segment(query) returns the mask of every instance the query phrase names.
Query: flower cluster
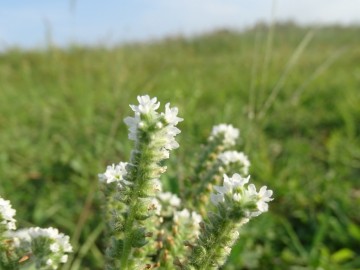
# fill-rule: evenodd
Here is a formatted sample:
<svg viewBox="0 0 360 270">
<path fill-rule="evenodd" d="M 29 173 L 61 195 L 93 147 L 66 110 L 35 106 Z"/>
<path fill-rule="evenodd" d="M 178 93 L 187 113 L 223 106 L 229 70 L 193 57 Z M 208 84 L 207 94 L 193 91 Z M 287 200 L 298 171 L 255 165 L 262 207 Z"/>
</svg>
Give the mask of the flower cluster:
<svg viewBox="0 0 360 270">
<path fill-rule="evenodd" d="M 214 126 L 192 175 L 188 175 L 183 185 L 178 185 L 182 201 L 177 195 L 170 192 L 162 192 L 161 175 L 167 170 L 163 160 L 169 158 L 170 151 L 179 147 L 175 138 L 181 131 L 175 126 L 184 119 L 178 117 L 178 109 L 167 103 L 163 112 L 158 112 L 160 104 L 157 100 L 146 95 L 137 97 L 139 105 L 129 105 L 135 115 L 123 119 L 129 130 L 129 139 L 135 143 L 131 154 L 130 161 L 109 165 L 104 172 L 98 175 L 104 197 L 104 217 L 106 221 L 106 229 L 105 234 L 108 238 L 108 247 L 106 251 L 106 270 L 122 269 L 126 270 L 139 269 L 163 269 L 200 270 L 217 269 L 223 265 L 239 235 L 239 229 L 244 223 L 268 210 L 268 203 L 273 200 L 272 196 L 273 192 L 264 186 L 258 192 L 253 184 L 248 184 L 251 176 L 243 177 L 248 174 L 250 163 L 245 153 L 230 150 L 241 132 L 231 125 L 223 124 Z M 18 270 L 21 263 L 26 263 L 29 268 L 48 270 L 57 269 L 61 263 L 66 263 L 72 248 L 69 242 L 69 237 L 52 228 L 43 229 L 37 227 L 15 231 L 15 211 L 9 202 L 0 198 L 0 268 Z M 192 188 L 184 195 L 182 188 L 187 185 Z"/>
<path fill-rule="evenodd" d="M 195 243 L 200 234 L 200 224 L 202 221 L 202 217 L 194 211 L 185 208 L 180 211 L 173 211 L 171 215 L 167 216 L 167 213 L 165 213 L 164 219 L 160 226 L 158 234 L 159 243 L 158 246 L 158 264 L 163 267 L 159 269 L 175 269 L 174 264 L 175 261 L 184 260 L 190 251 L 188 247 Z"/>
<path fill-rule="evenodd" d="M 223 173 L 228 173 L 229 168 L 222 168 L 225 167 L 229 167 L 234 159 L 233 155 L 224 154 L 224 151 L 234 146 L 236 141 L 238 138 L 240 133 L 239 129 L 235 128 L 231 125 L 221 124 L 213 127 L 210 135 L 199 156 L 197 164 L 194 169 L 194 179 L 188 179 L 186 185 L 191 185 L 195 187 L 187 191 L 186 197 L 189 199 L 199 194 L 200 190 L 204 190 L 209 184 L 212 185 L 212 182 L 218 182 L 214 179 L 219 177 Z M 202 203 L 206 204 L 208 194 L 203 194 L 204 199 L 201 199 L 194 204 L 198 205 Z M 240 165 L 245 169 L 246 165 Z M 236 167 L 234 171 L 239 171 Z M 212 188 L 208 188 L 209 192 Z"/>
<path fill-rule="evenodd" d="M 158 202 L 159 201 L 160 202 L 162 207 L 161 214 L 162 217 L 169 217 L 173 216 L 174 212 L 181 206 L 181 200 L 177 195 L 170 192 L 162 192 L 157 195 Z"/>
<path fill-rule="evenodd" d="M 212 269 L 216 269 L 223 265 L 230 252 L 232 247 L 239 235 L 238 231 L 241 226 L 249 221 L 249 219 L 258 215 L 268 210 L 268 202 L 272 200 L 272 191 L 267 189 L 264 185 L 257 193 L 255 187 L 252 183 L 246 187 L 249 181 L 249 176 L 245 178 L 238 174 L 228 177 L 225 173 L 223 186 L 214 186 L 216 193 L 211 194 L 211 200 L 215 207 L 216 212 L 210 212 L 208 217 L 203 226 L 203 231 L 195 245 L 186 267 L 183 269 L 199 269 L 203 270 Z M 207 256 L 211 252 L 213 256 Z"/>
<path fill-rule="evenodd" d="M 232 174 L 237 172 L 244 176 L 248 174 L 250 165 L 249 159 L 244 153 L 233 150 L 233 146 L 235 146 L 235 140 L 239 137 L 240 131 L 231 125 L 221 124 L 220 125 L 214 126 L 205 146 L 204 146 L 197 165 L 194 171 L 194 178 L 192 183 L 186 183 L 187 185 L 191 184 L 193 188 L 187 190 L 186 196 L 191 203 L 186 206 L 191 207 L 195 207 L 198 212 L 205 217 L 207 214 L 207 210 L 210 198 L 210 194 L 213 190 L 213 186 L 221 183 L 223 174 Z M 196 200 L 192 200 L 195 195 L 198 199 Z"/>
<path fill-rule="evenodd" d="M 174 224 L 183 226 L 189 230 L 191 235 L 188 240 L 192 240 L 196 239 L 199 235 L 200 231 L 200 223 L 202 219 L 201 215 L 200 215 L 194 211 L 191 212 L 186 208 L 181 211 L 176 211 L 174 214 L 173 221 L 174 219 Z"/>
<path fill-rule="evenodd" d="M 239 174 L 235 174 L 231 177 L 229 177 L 224 173 L 224 182 L 222 186 L 215 186 L 214 189 L 218 192 L 211 194 L 211 200 L 213 204 L 217 206 L 220 203 L 224 203 L 228 200 L 232 200 L 236 202 L 240 203 L 244 206 L 248 205 L 252 202 L 256 203 L 256 208 L 252 209 L 250 208 L 246 215 L 247 219 L 249 217 L 257 216 L 263 212 L 266 212 L 268 209 L 268 205 L 267 203 L 274 199 L 271 197 L 273 193 L 272 190 L 267 190 L 266 186 L 261 187 L 260 191 L 256 192 L 255 186 L 251 183 L 246 189 L 245 185 L 249 182 L 250 176 L 243 178 Z"/>
<path fill-rule="evenodd" d="M 11 208 L 10 202 L 5 200 L 0 197 L 0 217 L 1 225 L 5 225 L 5 230 L 0 230 L 0 267 L 12 267 L 7 269 L 19 269 L 21 262 L 33 263 L 37 269 L 45 269 L 43 270 L 57 269 L 60 263 L 65 263 L 69 256 L 66 254 L 72 252 L 72 247 L 69 242 L 69 236 L 64 235 L 54 228 L 43 229 L 38 227 L 18 230 L 15 230 L 15 210 Z"/>
<path fill-rule="evenodd" d="M 107 184 L 114 182 L 118 183 L 119 186 L 122 187 L 122 185 L 128 185 L 131 183 L 127 181 L 126 181 L 124 177 L 127 173 L 126 169 L 127 163 L 125 162 L 121 162 L 117 165 L 113 164 L 107 167 L 106 171 L 102 174 L 98 175 L 100 183 L 101 182 L 103 182 Z"/>
<path fill-rule="evenodd" d="M 37 227 L 25 229 L 10 233 L 9 235 L 13 240 L 16 247 L 26 252 L 27 254 L 31 254 L 35 261 L 36 267 L 43 269 L 57 269 L 60 263 L 66 263 L 68 259 L 68 253 L 72 252 L 72 247 L 69 241 L 69 236 L 64 235 L 63 233 L 59 233 L 58 229 L 52 228 L 52 227 L 44 229 Z"/>
<path fill-rule="evenodd" d="M 172 207 L 179 207 L 181 204 L 181 200 L 177 195 L 170 192 L 163 192 L 159 194 L 158 195 L 157 197 L 161 200 L 162 204 L 168 204 Z"/>
<path fill-rule="evenodd" d="M 152 133 L 153 138 L 152 139 L 154 144 L 160 145 L 160 159 L 169 158 L 169 151 L 178 148 L 179 144 L 176 142 L 175 137 L 181 131 L 175 126 L 184 119 L 177 117 L 178 111 L 177 107 L 171 108 L 169 102 L 165 106 L 165 113 L 159 114 L 156 110 L 160 107 L 160 102 L 157 102 L 157 98 L 151 98 L 147 95 L 143 96 L 138 96 L 139 105 L 129 105 L 135 114 L 133 117 L 126 117 L 124 120 L 129 129 L 129 139 L 138 142 L 142 139 L 144 134 Z"/>
<path fill-rule="evenodd" d="M 214 140 L 217 138 L 221 138 L 222 143 L 226 146 L 231 146 L 235 145 L 236 140 L 239 136 L 240 133 L 238 129 L 235 128 L 231 125 L 224 124 L 221 124 L 214 126 L 211 132 L 211 134 L 209 138 L 210 141 Z"/>
<path fill-rule="evenodd" d="M 243 175 L 247 175 L 249 171 L 250 163 L 249 159 L 248 158 L 243 152 L 233 151 L 226 151 L 219 154 L 218 159 L 219 160 L 220 160 L 223 165 L 228 166 L 235 163 L 236 164 L 238 164 L 240 168 L 237 169 L 241 169 Z"/>
<path fill-rule="evenodd" d="M 0 232 L 3 230 L 15 230 L 16 228 L 16 220 L 14 219 L 15 213 L 16 215 L 16 210 L 13 209 L 11 205 L 10 201 L 4 199 L 0 197 Z"/>
</svg>

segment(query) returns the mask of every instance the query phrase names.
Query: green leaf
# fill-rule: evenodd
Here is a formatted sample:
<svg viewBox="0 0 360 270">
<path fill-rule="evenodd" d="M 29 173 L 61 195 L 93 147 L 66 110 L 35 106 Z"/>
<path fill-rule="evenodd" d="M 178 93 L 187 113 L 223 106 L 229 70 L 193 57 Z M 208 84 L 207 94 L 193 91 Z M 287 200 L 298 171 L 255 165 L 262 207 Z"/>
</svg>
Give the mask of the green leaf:
<svg viewBox="0 0 360 270">
<path fill-rule="evenodd" d="M 355 254 L 355 252 L 349 249 L 345 248 L 341 249 L 331 255 L 331 261 L 335 262 L 336 263 L 341 263 L 343 262 L 351 259 L 354 258 Z"/>
<path fill-rule="evenodd" d="M 350 235 L 357 240 L 360 240 L 360 226 L 355 225 L 357 224 L 351 223 L 348 226 L 348 230 Z"/>
</svg>

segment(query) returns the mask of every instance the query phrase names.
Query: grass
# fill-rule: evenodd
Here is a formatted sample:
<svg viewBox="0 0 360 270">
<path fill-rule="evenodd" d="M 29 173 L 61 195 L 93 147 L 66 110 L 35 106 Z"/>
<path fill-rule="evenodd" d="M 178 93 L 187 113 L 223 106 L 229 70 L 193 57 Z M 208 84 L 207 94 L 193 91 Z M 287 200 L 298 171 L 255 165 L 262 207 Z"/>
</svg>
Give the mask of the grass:
<svg viewBox="0 0 360 270">
<path fill-rule="evenodd" d="M 270 53 L 265 61 L 268 27 L 260 25 L 244 32 L 220 31 L 193 38 L 173 38 L 146 44 L 130 44 L 111 49 L 75 47 L 64 50 L 52 47 L 45 51 L 23 51 L 15 49 L 0 54 L 0 195 L 11 201 L 17 210 L 18 227 L 33 225 L 57 227 L 71 236 L 76 251 L 71 261 L 64 269 L 103 269 L 102 221 L 99 217 L 101 209 L 96 175 L 103 171 L 106 164 L 128 159 L 131 146 L 122 119 L 130 113 L 129 104 L 134 104 L 137 95 L 146 93 L 158 97 L 162 104 L 168 101 L 179 107 L 180 115 L 186 120 L 181 124 L 180 147 L 168 162 L 169 172 L 163 180 L 175 193 L 185 187 L 175 179 L 187 176 L 194 152 L 206 138 L 213 124 L 230 123 L 240 128 L 242 141 L 237 149 L 246 151 L 252 161 L 251 176 L 258 185 L 267 184 L 274 192 L 275 201 L 270 205 L 270 211 L 246 226 L 239 243 L 234 249 L 226 269 L 360 269 L 360 216 L 358 207 L 360 202 L 360 70 L 359 27 L 326 27 L 314 30 L 281 23 L 274 28 Z"/>
</svg>

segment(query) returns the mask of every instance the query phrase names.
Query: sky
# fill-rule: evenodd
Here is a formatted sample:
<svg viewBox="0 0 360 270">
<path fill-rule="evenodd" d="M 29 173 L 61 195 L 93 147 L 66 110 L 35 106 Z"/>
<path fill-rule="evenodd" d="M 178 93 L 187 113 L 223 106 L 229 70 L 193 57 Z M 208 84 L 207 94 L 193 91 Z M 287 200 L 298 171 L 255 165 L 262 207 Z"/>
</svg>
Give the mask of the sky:
<svg viewBox="0 0 360 270">
<path fill-rule="evenodd" d="M 301 24 L 330 24 L 335 23 L 346 24 L 360 24 L 360 0 L 101 0 L 13 0 L 9 1 L 0 0 L 0 50 L 16 46 L 24 48 L 44 47 L 49 41 L 59 46 L 65 46 L 73 43 L 91 45 L 111 45 L 125 42 L 154 40 L 168 36 L 181 35 L 194 35 L 213 30 L 228 28 L 240 30 L 253 25 L 259 21 L 271 21 L 272 13 L 277 21 L 292 20 Z"/>
</svg>

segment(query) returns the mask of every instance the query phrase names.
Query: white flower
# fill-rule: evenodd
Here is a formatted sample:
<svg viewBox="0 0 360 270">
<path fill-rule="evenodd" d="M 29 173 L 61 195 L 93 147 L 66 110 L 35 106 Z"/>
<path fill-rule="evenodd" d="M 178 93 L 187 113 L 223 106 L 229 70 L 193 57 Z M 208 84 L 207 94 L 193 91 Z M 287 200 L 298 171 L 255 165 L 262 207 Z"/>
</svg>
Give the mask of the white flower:
<svg viewBox="0 0 360 270">
<path fill-rule="evenodd" d="M 234 189 L 237 189 L 243 187 L 247 182 L 248 184 L 249 180 L 250 176 L 249 176 L 246 178 L 241 177 L 239 174 L 235 174 L 231 177 L 228 177 L 225 173 L 224 176 L 224 181 L 223 186 L 214 186 L 214 189 L 220 193 L 223 194 L 232 193 Z"/>
<path fill-rule="evenodd" d="M 9 230 L 15 230 L 16 228 L 16 220 L 14 219 L 15 213 L 16 215 L 16 210 L 13 209 L 10 202 L 11 201 L 5 200 L 0 197 L 0 224 L 5 225 L 6 229 Z"/>
<path fill-rule="evenodd" d="M 165 116 L 164 117 L 167 123 L 171 125 L 176 125 L 184 119 L 177 117 L 178 112 L 178 108 L 176 107 L 170 108 L 170 103 L 167 103 L 165 106 L 165 113 L 163 113 L 161 114 Z"/>
<path fill-rule="evenodd" d="M 240 201 L 242 197 L 240 193 L 235 193 L 233 196 L 233 200 L 236 201 Z"/>
<path fill-rule="evenodd" d="M 224 173 L 224 181 L 222 186 L 214 186 L 214 189 L 218 192 L 211 194 L 211 199 L 212 203 L 216 206 L 220 203 L 225 203 L 225 197 L 227 197 L 238 205 L 249 205 L 249 202 L 252 202 L 256 204 L 256 209 L 244 209 L 245 213 L 246 213 L 244 219 L 257 216 L 264 212 L 268 211 L 268 202 L 273 200 L 272 196 L 274 191 L 268 190 L 266 186 L 260 188 L 258 193 L 254 184 L 249 184 L 246 188 L 245 186 L 249 181 L 250 175 L 246 178 L 241 177 L 239 174 L 235 174 L 231 177 L 229 177 Z M 247 222 L 245 219 L 243 222 Z"/>
<path fill-rule="evenodd" d="M 169 157 L 169 151 L 178 148 L 179 144 L 175 141 L 175 136 L 179 134 L 180 130 L 175 125 L 184 119 L 177 117 L 178 111 L 177 107 L 170 108 L 169 102 L 165 106 L 165 113 L 160 114 L 156 111 L 160 105 L 156 98 L 150 98 L 147 94 L 146 96 L 138 96 L 139 106 L 131 105 L 130 106 L 135 113 L 135 117 L 127 117 L 123 120 L 127 125 L 129 129 L 129 139 L 135 141 L 139 141 L 139 130 L 150 134 L 148 134 L 152 140 L 151 144 L 158 146 L 159 155 L 157 155 L 161 160 Z M 149 127 L 155 127 L 157 128 L 155 130 L 151 128 L 148 130 Z"/>
<path fill-rule="evenodd" d="M 211 201 L 215 206 L 219 204 L 220 203 L 224 202 L 224 194 L 218 193 L 220 194 L 213 194 L 213 192 L 210 196 Z"/>
<path fill-rule="evenodd" d="M 53 265 L 53 260 L 49 258 L 46 262 L 46 265 L 51 266 Z"/>
<path fill-rule="evenodd" d="M 199 224 L 202 220 L 202 216 L 199 214 L 193 211 L 192 214 L 193 225 L 194 224 L 199 225 Z"/>
<path fill-rule="evenodd" d="M 163 192 L 157 195 L 159 199 L 160 199 L 162 203 L 164 203 L 168 204 L 173 207 L 179 207 L 181 203 L 181 201 L 179 197 L 177 195 L 170 192 Z"/>
<path fill-rule="evenodd" d="M 256 196 L 257 195 L 256 188 L 254 184 L 249 184 L 248 186 L 248 190 L 247 188 L 246 193 L 248 197 L 252 196 Z"/>
<path fill-rule="evenodd" d="M 111 166 L 107 166 L 105 173 L 101 174 L 98 175 L 100 181 L 108 184 L 113 182 L 117 182 L 120 186 L 124 185 L 128 185 L 131 183 L 124 179 L 124 177 L 127 173 L 126 167 L 128 163 L 124 162 L 120 162 L 118 165 L 112 164 Z"/>
<path fill-rule="evenodd" d="M 152 181 L 153 187 L 153 191 L 157 193 L 158 192 L 162 190 L 162 184 L 159 179 L 153 179 Z M 166 171 L 166 166 L 165 169 L 161 170 L 161 174 L 162 173 Z"/>
<path fill-rule="evenodd" d="M 6 236 L 7 237 L 12 238 L 14 245 L 19 248 L 22 244 L 31 242 L 31 238 L 29 234 L 27 229 L 22 229 L 14 231 L 9 231 L 5 234 Z"/>
<path fill-rule="evenodd" d="M 73 251 L 72 247 L 69 241 L 69 236 L 65 235 L 54 228 L 48 228 L 44 229 L 37 227 L 32 228 L 24 229 L 16 231 L 10 232 L 6 235 L 12 239 L 15 246 L 22 249 L 26 250 L 30 253 L 34 254 L 34 258 L 38 258 L 41 260 L 45 260 L 46 265 L 51 266 L 53 270 L 58 268 L 59 263 L 65 263 L 69 255 L 65 254 Z M 40 246 L 44 248 L 43 250 L 31 249 L 35 246 Z M 46 254 L 44 253 L 46 250 Z"/>
<path fill-rule="evenodd" d="M 175 223 L 177 223 L 180 221 L 178 220 L 184 219 L 188 219 L 190 218 L 190 214 L 189 210 L 185 208 L 181 211 L 176 211 L 174 214 L 174 218 L 173 218 Z"/>
<path fill-rule="evenodd" d="M 173 218 L 175 223 L 185 222 L 189 222 L 191 224 L 197 227 L 202 220 L 202 216 L 192 210 L 191 214 L 189 210 L 185 208 L 186 209 L 184 209 L 180 211 L 176 211 Z"/>
<path fill-rule="evenodd" d="M 250 199 L 252 199 L 256 200 L 256 204 L 259 211 L 255 213 L 258 215 L 264 212 L 268 211 L 268 203 L 274 199 L 270 196 L 272 196 L 273 192 L 272 190 L 267 190 L 266 186 L 261 187 L 258 193 L 255 186 L 256 185 L 250 184 L 245 192 L 246 196 Z"/>
<path fill-rule="evenodd" d="M 155 97 L 151 99 L 150 98 L 148 95 L 143 95 L 145 96 L 138 96 L 137 99 L 139 103 L 139 105 L 138 106 L 134 105 L 130 105 L 131 109 L 136 113 L 134 114 L 146 114 L 155 112 L 159 107 L 161 103 L 157 102 L 157 98 Z"/>
<path fill-rule="evenodd" d="M 161 212 L 161 209 L 162 207 L 158 200 L 156 198 L 152 198 L 151 201 L 149 209 L 150 210 L 154 211 L 155 214 L 159 216 L 160 216 Z"/>
<path fill-rule="evenodd" d="M 129 133 L 128 138 L 131 140 L 136 141 L 137 139 L 137 131 L 139 127 L 140 126 L 140 128 L 143 124 L 140 125 L 141 122 L 140 116 L 136 114 L 135 115 L 134 117 L 126 117 L 124 120 L 125 124 L 127 125 L 129 129 Z"/>
<path fill-rule="evenodd" d="M 235 142 L 238 137 L 239 137 L 240 131 L 236 128 L 235 128 L 231 125 L 224 124 L 220 124 L 213 127 L 210 137 L 209 136 L 210 141 L 220 136 L 223 136 L 223 143 L 227 146 L 231 146 L 235 145 Z"/>
<path fill-rule="evenodd" d="M 219 154 L 218 158 L 224 165 L 228 165 L 232 163 L 240 163 L 242 166 L 242 170 L 244 175 L 248 174 L 248 170 L 250 166 L 250 162 L 248 158 L 243 152 L 231 151 L 226 151 L 220 154 Z"/>
<path fill-rule="evenodd" d="M 271 190 L 267 190 L 267 188 L 268 187 L 264 186 L 262 187 L 261 187 L 258 193 L 259 199 L 258 203 L 257 201 L 257 206 L 259 210 L 259 211 L 264 212 L 268 211 L 268 202 L 272 201 L 274 199 L 270 197 L 273 195 L 273 191 Z"/>
<path fill-rule="evenodd" d="M 55 253 L 59 251 L 60 249 L 60 245 L 57 243 L 52 243 L 50 246 L 50 250 Z"/>
<path fill-rule="evenodd" d="M 51 243 L 49 247 L 51 251 L 55 253 L 61 250 L 64 252 L 72 252 L 72 247 L 70 243 L 69 242 L 69 236 L 64 235 L 63 233 L 59 233 L 58 229 L 50 227 L 50 228 L 43 229 L 38 227 L 33 227 L 35 228 L 31 228 L 27 229 L 27 232 L 30 237 L 31 241 L 33 241 L 38 238 L 44 237 L 45 238 L 49 238 Z"/>
<path fill-rule="evenodd" d="M 64 254 L 66 255 L 64 255 L 60 258 L 60 262 L 62 263 L 66 263 L 68 259 L 68 255 Z"/>
<path fill-rule="evenodd" d="M 178 142 L 176 142 L 175 137 L 177 135 L 181 132 L 177 127 L 171 125 L 167 125 L 169 126 L 164 127 L 163 131 L 159 134 L 163 139 L 164 141 L 164 145 L 163 147 L 168 150 L 172 150 L 178 148 L 179 146 Z"/>
<path fill-rule="evenodd" d="M 190 214 L 190 211 L 186 208 L 181 211 L 176 211 L 174 214 L 174 218 L 173 216 L 174 223 L 189 228 L 189 230 L 193 236 L 197 238 L 199 235 L 200 231 L 200 223 L 202 220 L 202 216 L 197 213 L 193 211 Z"/>
</svg>

